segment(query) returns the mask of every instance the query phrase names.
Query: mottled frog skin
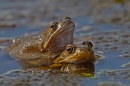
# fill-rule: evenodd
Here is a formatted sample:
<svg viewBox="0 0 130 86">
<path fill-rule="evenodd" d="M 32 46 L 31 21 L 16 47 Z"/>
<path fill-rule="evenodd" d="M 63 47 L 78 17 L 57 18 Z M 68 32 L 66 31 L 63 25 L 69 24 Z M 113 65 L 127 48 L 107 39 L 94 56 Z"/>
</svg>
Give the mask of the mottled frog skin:
<svg viewBox="0 0 130 86">
<path fill-rule="evenodd" d="M 78 46 L 78 47 L 72 44 L 67 45 L 65 49 L 61 54 L 61 55 L 56 57 L 53 59 L 43 58 L 36 60 L 20 60 L 18 61 L 21 66 L 25 69 L 32 68 L 36 68 L 40 67 L 45 68 L 45 67 L 53 69 L 51 68 L 53 68 L 64 65 L 65 64 L 80 64 L 90 62 L 94 62 L 95 60 L 94 53 L 92 49 L 92 43 L 88 41 L 86 41 L 80 46 Z"/>
<path fill-rule="evenodd" d="M 74 22 L 72 21 L 70 17 L 63 17 L 60 22 L 54 22 L 50 23 L 49 28 L 42 32 L 36 35 L 34 35 L 26 37 L 16 38 L 14 39 L 11 46 L 5 48 L 6 51 L 14 58 L 19 60 L 26 59 L 24 60 L 30 59 L 47 58 L 54 58 L 58 55 L 65 49 L 66 45 L 71 44 L 73 44 L 73 33 L 75 26 Z"/>
<path fill-rule="evenodd" d="M 75 46 L 74 44 L 70 44 L 66 46 L 66 49 L 62 52 L 60 56 L 53 60 L 55 61 L 52 62 L 57 63 L 72 63 L 76 64 L 88 61 L 94 62 L 95 61 L 94 54 L 93 50 L 92 49 L 93 44 L 91 42 L 87 41 L 86 41 L 84 42 L 83 42 L 81 46 Z"/>
</svg>

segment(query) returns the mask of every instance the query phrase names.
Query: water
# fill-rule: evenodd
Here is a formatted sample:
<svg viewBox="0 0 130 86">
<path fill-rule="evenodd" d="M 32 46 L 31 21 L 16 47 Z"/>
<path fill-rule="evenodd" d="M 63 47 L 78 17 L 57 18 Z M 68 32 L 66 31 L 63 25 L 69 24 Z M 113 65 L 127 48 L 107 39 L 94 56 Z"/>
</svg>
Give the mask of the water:
<svg viewBox="0 0 130 86">
<path fill-rule="evenodd" d="M 90 0 L 82 1 L 74 0 L 70 1 L 50 0 L 39 0 L 34 3 L 31 0 L 25 1 L 24 0 L 19 2 L 16 0 L 0 0 L 0 23 L 1 21 L 0 28 L 0 85 L 12 85 L 10 86 L 19 85 L 25 86 L 29 85 L 34 86 L 38 85 L 55 86 L 59 85 L 80 86 L 129 86 L 130 82 L 129 83 L 130 77 L 130 66 L 121 66 L 125 64 L 129 65 L 130 54 L 129 52 L 130 44 L 130 40 L 129 42 L 130 36 L 129 26 L 130 24 L 129 15 L 130 10 L 128 9 L 130 5 L 127 0 L 124 4 L 114 2 L 114 0 L 107 1 L 105 0 L 97 1 L 99 0 L 94 0 L 88 1 Z M 94 44 L 93 48 L 95 53 L 105 58 L 99 58 L 97 63 L 94 63 L 95 70 L 95 74 L 93 78 L 77 76 L 73 77 L 66 74 L 59 74 L 61 73 L 56 74 L 49 71 L 43 71 L 41 70 L 37 71 L 35 70 L 21 71 L 22 67 L 18 63 L 17 61 L 10 57 L 7 53 L 3 51 L 3 47 L 8 45 L 11 43 L 8 41 L 3 41 L 3 39 L 12 39 L 12 38 L 30 34 L 34 34 L 40 32 L 48 27 L 49 22 L 55 21 L 59 21 L 61 17 L 66 15 L 71 17 L 76 24 L 74 35 L 75 38 L 79 38 L 81 43 L 88 39 Z M 91 37 L 91 39 L 88 38 Z"/>
</svg>

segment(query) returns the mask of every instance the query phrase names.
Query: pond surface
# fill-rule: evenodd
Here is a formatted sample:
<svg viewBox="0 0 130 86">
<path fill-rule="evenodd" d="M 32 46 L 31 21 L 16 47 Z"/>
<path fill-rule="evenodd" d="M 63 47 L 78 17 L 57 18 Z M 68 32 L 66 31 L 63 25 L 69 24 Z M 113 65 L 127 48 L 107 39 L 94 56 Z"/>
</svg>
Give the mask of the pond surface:
<svg viewBox="0 0 130 86">
<path fill-rule="evenodd" d="M 46 86 L 67 86 L 65 85 L 72 86 L 130 86 L 130 28 L 129 30 L 130 22 L 130 10 L 129 0 L 112 0 L 108 1 L 104 0 L 85 0 L 87 1 L 71 0 L 72 1 L 66 0 L 61 1 L 59 0 L 27 0 L 29 1 L 23 0 L 0 0 L 0 12 L 1 10 L 0 17 L 0 85 L 3 86 L 9 85 L 12 86 L 37 86 L 35 85 L 41 86 L 45 85 Z M 4 53 L 4 47 L 10 45 L 10 40 L 16 37 L 20 37 L 21 36 L 34 34 L 42 31 L 48 27 L 49 22 L 55 21 L 59 21 L 63 16 L 70 16 L 75 23 L 76 23 L 76 27 L 74 33 L 74 37 L 80 39 L 80 41 L 76 41 L 75 44 L 89 39 L 94 45 L 93 49 L 95 53 L 101 56 L 94 64 L 95 69 L 95 73 L 94 77 L 71 76 L 68 74 L 56 74 L 56 71 L 51 72 L 50 70 L 46 71 L 32 69 L 26 71 L 22 70 L 22 68 L 15 59 L 11 58 L 5 51 Z"/>
</svg>

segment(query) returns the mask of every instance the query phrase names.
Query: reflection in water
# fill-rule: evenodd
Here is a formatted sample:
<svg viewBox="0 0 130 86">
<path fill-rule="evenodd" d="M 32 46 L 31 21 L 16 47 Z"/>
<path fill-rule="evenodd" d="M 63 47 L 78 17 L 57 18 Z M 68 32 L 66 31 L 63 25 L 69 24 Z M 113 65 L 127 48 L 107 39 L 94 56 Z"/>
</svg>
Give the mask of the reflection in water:
<svg viewBox="0 0 130 86">
<path fill-rule="evenodd" d="M 83 62 L 85 63 L 73 64 L 69 64 L 62 66 L 62 69 L 61 70 L 65 72 L 70 72 L 75 75 L 78 74 L 88 77 L 94 77 L 95 67 L 93 63 L 91 62 Z"/>
<path fill-rule="evenodd" d="M 88 77 L 93 77 L 94 76 L 95 68 L 94 64 L 91 62 L 86 62 L 75 64 L 56 64 L 48 65 L 44 66 L 46 65 L 43 66 L 42 61 L 36 62 L 38 61 L 34 61 L 30 60 L 32 61 L 29 61 L 25 60 L 27 61 L 23 60 L 18 60 L 18 63 L 21 65 L 24 70 L 25 68 L 25 70 L 34 68 L 38 70 L 49 70 L 47 69 L 57 70 L 61 73 L 68 73 L 74 75 L 80 75 Z"/>
<path fill-rule="evenodd" d="M 42 66 L 47 67 L 52 64 L 52 60 L 48 58 L 40 58 L 42 59 L 37 59 L 23 60 L 18 60 L 18 62 L 22 67 L 22 68 L 26 70 L 27 69 L 33 68 L 37 68 Z"/>
</svg>

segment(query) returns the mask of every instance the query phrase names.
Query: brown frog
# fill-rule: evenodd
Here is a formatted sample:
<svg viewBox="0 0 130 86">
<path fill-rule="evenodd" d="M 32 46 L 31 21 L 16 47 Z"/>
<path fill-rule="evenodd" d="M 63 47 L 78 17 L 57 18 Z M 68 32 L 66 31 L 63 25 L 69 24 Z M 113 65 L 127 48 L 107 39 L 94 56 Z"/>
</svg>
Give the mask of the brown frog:
<svg viewBox="0 0 130 86">
<path fill-rule="evenodd" d="M 32 36 L 18 38 L 14 39 L 12 45 L 8 47 L 5 48 L 6 51 L 9 52 L 9 53 L 12 57 L 16 59 L 21 59 L 19 60 L 24 59 L 24 60 L 31 59 L 35 59 L 49 57 L 54 58 L 58 55 L 65 49 L 66 45 L 71 44 L 73 44 L 73 33 L 75 26 L 74 22 L 72 21 L 70 17 L 63 17 L 60 22 L 54 22 L 50 23 L 49 28 L 44 31 L 43 32 L 36 35 L 32 35 Z"/>
<path fill-rule="evenodd" d="M 49 63 L 49 59 L 42 58 L 37 60 L 20 60 L 18 61 L 21 66 L 22 66 L 24 70 L 25 69 L 35 68 L 39 70 L 44 70 L 51 69 L 52 71 L 55 70 L 60 71 L 57 73 L 68 72 L 68 73 L 73 75 L 77 75 L 77 74 L 82 76 L 89 77 L 93 77 L 94 75 L 95 67 L 93 63 L 93 61 L 95 61 L 94 53 L 92 49 L 92 45 L 93 46 L 91 42 L 88 41 L 84 42 L 83 42 L 82 46 L 78 46 L 78 47 L 72 44 L 67 45 L 65 50 L 63 51 L 61 55 L 57 57 L 52 60 L 50 60 L 50 61 L 54 61 L 52 63 L 54 64 L 47 65 L 49 66 L 45 65 L 45 63 Z"/>
<path fill-rule="evenodd" d="M 53 59 L 50 59 L 52 60 L 46 58 L 42 58 L 37 60 L 19 60 L 19 64 L 25 69 L 32 68 L 40 68 L 38 67 L 47 68 L 51 68 L 49 69 L 60 67 L 66 64 L 78 64 L 86 62 L 94 62 L 95 60 L 94 53 L 92 49 L 92 45 L 93 46 L 91 42 L 87 41 L 85 42 L 83 42 L 82 46 L 78 46 L 78 47 L 72 44 L 67 45 L 65 49 L 61 54 L 61 55 L 58 56 Z"/>
<path fill-rule="evenodd" d="M 67 45 L 65 50 L 62 52 L 60 56 L 53 60 L 55 61 L 52 62 L 57 63 L 72 63 L 76 64 L 88 61 L 94 62 L 95 60 L 94 56 L 95 58 L 94 53 L 92 49 L 93 45 L 91 42 L 87 41 L 86 41 L 82 43 L 82 45 L 78 47 L 72 44 Z"/>
</svg>

